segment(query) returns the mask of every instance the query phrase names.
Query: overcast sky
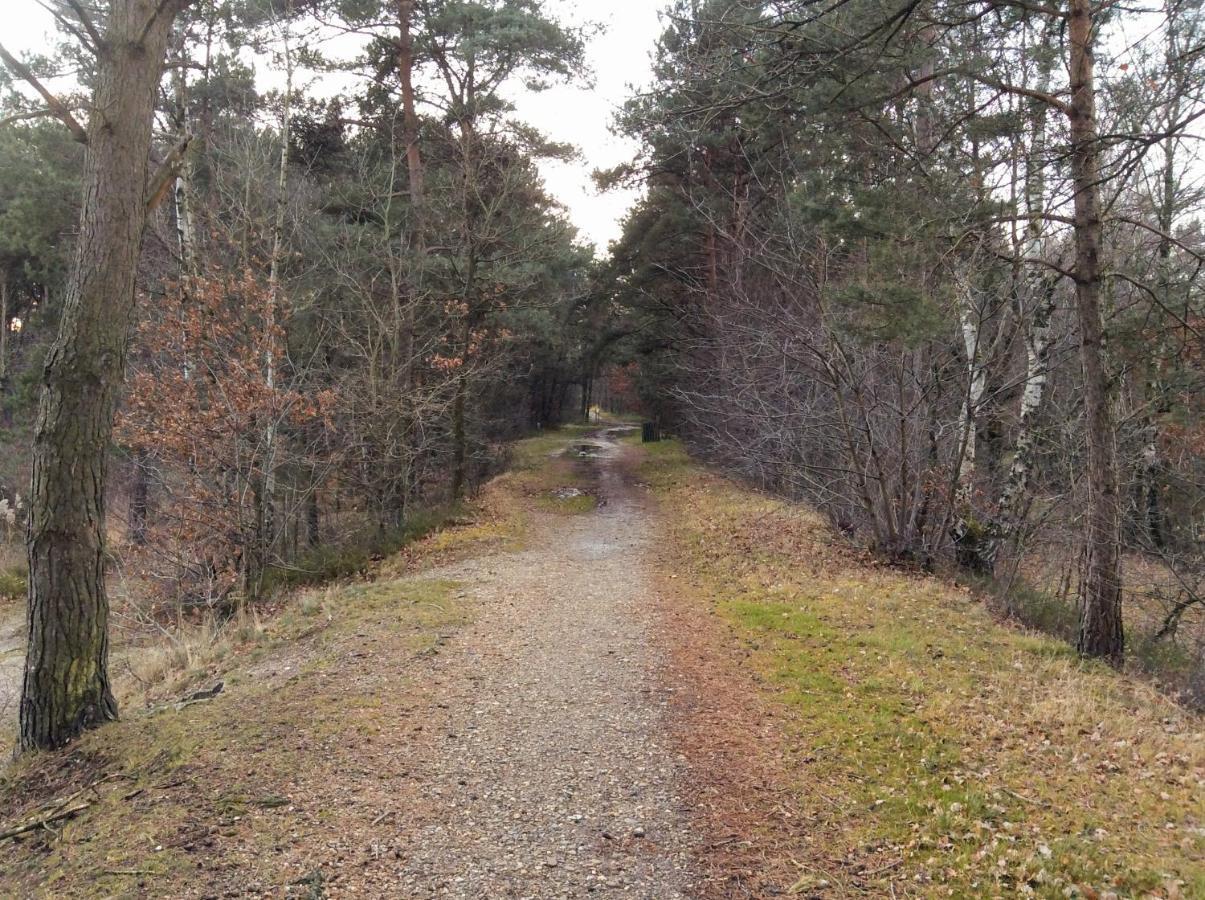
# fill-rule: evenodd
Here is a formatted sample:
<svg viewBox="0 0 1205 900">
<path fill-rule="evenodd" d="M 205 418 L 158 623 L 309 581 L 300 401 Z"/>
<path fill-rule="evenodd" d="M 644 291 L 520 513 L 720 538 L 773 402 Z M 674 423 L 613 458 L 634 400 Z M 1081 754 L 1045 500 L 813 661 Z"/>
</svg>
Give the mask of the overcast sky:
<svg viewBox="0 0 1205 900">
<path fill-rule="evenodd" d="M 552 14 L 569 25 L 589 21 L 603 25 L 603 32 L 594 37 L 588 48 L 588 59 L 595 76 L 592 87 L 555 87 L 540 94 L 524 94 L 519 103 L 519 115 L 556 141 L 572 143 L 581 149 L 582 159 L 572 163 L 546 163 L 541 167 L 550 190 L 565 206 L 584 238 L 603 250 L 619 234 L 622 217 L 638 196 L 632 191 L 614 191 L 599 195 L 592 184 L 591 173 L 595 168 L 608 168 L 631 158 L 635 147 L 608 132 L 614 111 L 630 93 L 630 86 L 644 86 L 650 81 L 650 54 L 662 29 L 657 16 L 663 0 L 611 0 L 607 4 L 574 0 L 546 0 Z M 7 0 L 3 42 L 12 50 L 37 50 L 45 47 L 53 30 L 50 16 L 32 0 Z"/>
</svg>

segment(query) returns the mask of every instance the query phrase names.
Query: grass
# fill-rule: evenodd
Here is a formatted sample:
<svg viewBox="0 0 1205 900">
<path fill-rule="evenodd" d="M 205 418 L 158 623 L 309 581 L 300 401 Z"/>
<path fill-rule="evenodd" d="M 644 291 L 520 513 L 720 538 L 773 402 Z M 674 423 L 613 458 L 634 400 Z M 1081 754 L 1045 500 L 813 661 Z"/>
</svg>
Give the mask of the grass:
<svg viewBox="0 0 1205 900">
<path fill-rule="evenodd" d="M 24 599 L 26 594 L 27 574 L 24 543 L 10 534 L 9 540 L 0 539 L 0 605 Z"/>
<path fill-rule="evenodd" d="M 571 445 L 596 430 L 600 426 L 574 424 L 518 442 L 514 449 L 511 486 L 528 498 L 533 499 L 540 510 L 561 515 L 580 515 L 595 511 L 599 500 L 592 490 L 591 470 L 567 451 Z"/>
<path fill-rule="evenodd" d="M 1205 824 L 1201 800 L 1205 786 L 1205 723 L 1144 683 L 1080 661 L 1063 641 L 999 625 L 967 591 L 935 578 L 884 570 L 832 534 L 822 520 L 807 510 L 746 490 L 692 466 L 678 444 L 649 445 L 640 475 L 661 497 L 675 583 L 734 629 L 767 695 L 790 712 L 784 775 L 792 784 L 813 837 L 797 891 L 806 893 L 824 880 L 837 893 L 882 896 L 1107 896 L 1205 897 Z"/>
<path fill-rule="evenodd" d="M 1201 620 L 1199 612 L 1182 622 L 1183 640 L 1180 634 L 1155 638 L 1164 614 L 1135 583 L 1126 586 L 1125 627 L 1127 668 L 1153 678 L 1163 690 L 1200 712 L 1205 711 L 1205 673 L 1203 669 Z M 1078 614 L 1074 601 L 1021 576 L 1005 581 L 962 575 L 979 596 L 1022 626 L 1075 643 L 1078 631 Z"/>
<path fill-rule="evenodd" d="M 25 565 L 11 565 L 0 569 L 0 603 L 11 602 L 23 599 L 26 593 L 27 576 Z"/>
<path fill-rule="evenodd" d="M 448 632 L 467 623 L 472 613 L 457 583 L 424 575 L 421 570 L 502 547 L 522 545 L 534 494 L 542 496 L 552 485 L 581 484 L 580 472 L 555 453 L 588 430 L 582 427 L 534 437 L 517 445 L 514 466 L 466 506 L 435 510 L 375 543 L 357 542 L 338 550 L 316 552 L 294 571 L 276 573 L 277 602 L 262 620 L 252 607 L 233 620 L 184 623 L 152 642 L 117 647 L 113 664 L 122 720 L 87 733 L 65 753 L 30 755 L 11 765 L 0 778 L 0 826 L 36 819 L 62 797 L 84 796 L 93 803 L 84 813 L 49 829 L 0 845 L 0 884 L 15 895 L 35 897 L 184 896 L 203 865 L 207 883 L 229 870 L 241 890 L 252 877 L 269 886 L 296 883 L 297 867 L 309 863 L 288 854 L 301 832 L 337 833 L 348 804 L 330 796 L 331 786 L 346 782 L 348 766 L 371 769 L 369 782 L 396 769 L 404 778 L 405 735 L 420 728 L 429 686 L 413 680 L 419 659 L 438 651 Z M 181 708 L 175 700 L 220 681 L 226 686 L 215 699 Z M 383 565 L 370 567 L 378 580 L 363 581 L 374 557 L 400 547 Z M 575 496 L 563 513 L 586 505 Z M 386 663 L 356 662 L 374 655 Z M 376 834 L 376 821 L 359 825 Z"/>
<path fill-rule="evenodd" d="M 302 595 L 282 616 L 257 628 L 254 638 L 241 644 L 230 634 L 224 691 L 214 700 L 179 709 L 169 705 L 125 712 L 123 720 L 86 734 L 65 754 L 41 754 L 21 759 L 5 773 L 0 790 L 5 823 L 36 817 L 49 800 L 81 791 L 94 805 L 54 831 L 41 831 L 0 847 L 0 880 L 13 895 L 43 897 L 185 895 L 206 849 L 219 843 L 238 859 L 243 871 L 254 872 L 277 885 L 296 877 L 279 851 L 299 825 L 299 809 L 306 808 L 306 828 L 329 814 L 307 802 L 334 773 L 322 748 L 382 733 L 382 692 L 392 697 L 413 689 L 402 663 L 436 648 L 446 630 L 462 625 L 471 613 L 457 597 L 457 584 L 437 579 L 345 585 Z M 373 649 L 392 661 L 376 689 L 330 676 L 363 651 L 366 634 Z M 230 863 L 223 856 L 216 870 Z"/>
</svg>

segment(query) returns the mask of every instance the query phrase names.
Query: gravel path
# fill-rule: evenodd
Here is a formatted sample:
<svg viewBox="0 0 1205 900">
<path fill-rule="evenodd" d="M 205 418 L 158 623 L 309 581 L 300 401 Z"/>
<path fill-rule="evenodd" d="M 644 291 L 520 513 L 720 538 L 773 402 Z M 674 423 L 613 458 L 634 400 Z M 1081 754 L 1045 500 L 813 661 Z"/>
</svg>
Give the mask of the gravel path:
<svg viewBox="0 0 1205 900">
<path fill-rule="evenodd" d="M 661 900 L 690 896 L 691 837 L 679 793 L 684 763 L 667 744 L 670 689 L 657 676 L 664 659 L 654 624 L 646 559 L 650 525 L 640 497 L 624 483 L 615 463 L 622 451 L 610 435 L 601 435 L 597 475 L 602 507 L 589 515 L 541 518 L 528 551 L 470 561 L 428 575 L 458 579 L 478 602 L 477 620 L 445 647 L 433 672 L 447 716 L 412 766 L 430 803 L 416 831 L 403 837 L 405 867 L 398 896 L 475 898 L 640 897 Z"/>
</svg>

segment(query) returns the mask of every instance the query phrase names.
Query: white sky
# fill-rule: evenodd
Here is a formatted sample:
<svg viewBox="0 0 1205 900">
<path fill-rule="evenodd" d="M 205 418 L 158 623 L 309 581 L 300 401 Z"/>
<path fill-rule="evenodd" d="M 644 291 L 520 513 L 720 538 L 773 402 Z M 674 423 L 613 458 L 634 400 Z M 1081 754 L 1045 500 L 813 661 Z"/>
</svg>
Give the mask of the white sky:
<svg viewBox="0 0 1205 900">
<path fill-rule="evenodd" d="M 539 94 L 524 93 L 518 100 L 519 115 L 554 140 L 573 144 L 581 150 L 581 159 L 570 163 L 547 162 L 540 166 L 551 193 L 565 205 L 583 240 L 592 241 L 601 252 L 619 235 L 623 216 L 639 196 L 635 190 L 614 190 L 600 195 L 591 179 L 592 170 L 609 168 L 632 158 L 636 146 L 610 133 L 609 128 L 615 111 L 630 94 L 633 87 L 644 87 L 651 79 L 650 54 L 662 29 L 657 14 L 664 0 L 611 0 L 607 4 L 580 0 L 545 0 L 550 13 L 567 24 L 598 23 L 605 29 L 593 38 L 587 49 L 588 61 L 595 75 L 592 87 L 558 86 Z M 3 42 L 12 51 L 34 51 L 44 48 L 54 30 L 51 17 L 32 0 L 9 0 L 3 3 L 9 16 L 4 29 Z"/>
</svg>

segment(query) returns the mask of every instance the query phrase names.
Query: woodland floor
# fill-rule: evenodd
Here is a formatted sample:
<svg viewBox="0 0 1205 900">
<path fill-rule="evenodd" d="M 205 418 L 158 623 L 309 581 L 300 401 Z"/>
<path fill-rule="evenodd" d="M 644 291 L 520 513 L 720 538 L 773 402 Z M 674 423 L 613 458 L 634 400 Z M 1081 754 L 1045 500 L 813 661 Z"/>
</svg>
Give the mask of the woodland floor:
<svg viewBox="0 0 1205 900">
<path fill-rule="evenodd" d="M 242 643 L 190 673 L 192 691 L 222 679 L 226 688 L 213 699 L 181 706 L 156 691 L 125 688 L 123 721 L 88 735 L 70 750 L 13 764 L 0 785 L 0 828 L 71 813 L 0 846 L 0 897 L 347 897 L 418 898 L 963 896 L 1205 897 L 1203 722 L 1135 680 L 1079 663 L 1060 643 L 996 624 L 962 590 L 932 578 L 879 570 L 803 510 L 749 492 L 691 465 L 673 443 L 642 450 L 620 430 L 542 436 L 520 446 L 515 471 L 492 483 L 470 521 L 432 536 L 381 567 L 373 580 L 302 593 L 272 620 L 246 629 Z"/>
</svg>

